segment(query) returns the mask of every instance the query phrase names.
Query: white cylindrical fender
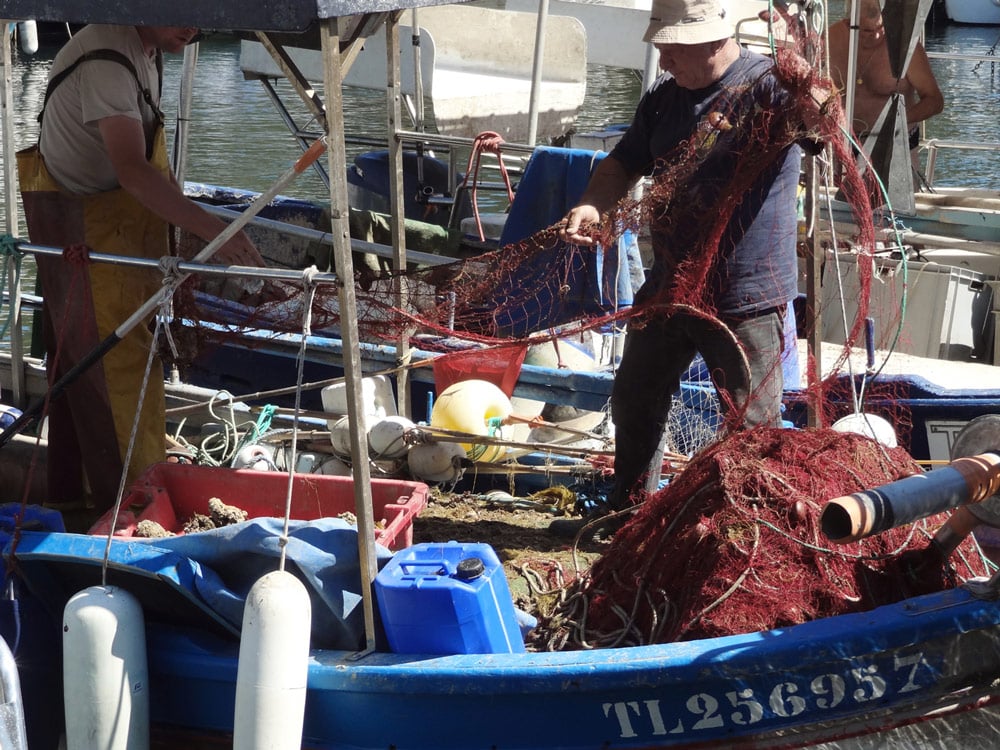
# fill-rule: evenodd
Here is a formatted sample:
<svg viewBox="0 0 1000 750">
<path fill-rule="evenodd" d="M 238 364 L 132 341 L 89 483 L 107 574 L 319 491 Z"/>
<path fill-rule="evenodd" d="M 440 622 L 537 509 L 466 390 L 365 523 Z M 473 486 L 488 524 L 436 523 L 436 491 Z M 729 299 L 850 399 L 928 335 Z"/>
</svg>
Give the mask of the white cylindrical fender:
<svg viewBox="0 0 1000 750">
<path fill-rule="evenodd" d="M 297 577 L 285 571 L 273 571 L 262 576 L 249 591 L 244 611 L 237 675 L 233 746 L 234 750 L 297 750 L 301 749 L 307 681 L 311 624 L 311 605 L 305 586 Z"/>
<path fill-rule="evenodd" d="M 341 476 L 352 476 L 352 468 L 336 456 L 330 456 L 318 464 L 313 473 L 322 475 Z"/>
<path fill-rule="evenodd" d="M 23 53 L 31 55 L 36 53 L 39 48 L 39 41 L 37 27 L 37 22 L 30 20 L 28 21 L 21 21 L 17 23 L 17 30 L 20 48 Z"/>
<path fill-rule="evenodd" d="M 407 454 L 407 462 L 410 473 L 415 477 L 424 481 L 445 483 L 450 482 L 457 482 L 462 476 L 464 472 L 461 461 L 466 455 L 465 449 L 458 443 L 435 442 L 419 444 L 412 447 Z"/>
<path fill-rule="evenodd" d="M 253 444 L 245 446 L 238 451 L 233 461 L 233 467 L 239 469 L 247 469 L 259 471 L 270 471 L 274 467 L 275 449 L 271 446 L 256 444 Z"/>
<path fill-rule="evenodd" d="M 374 458 L 399 458 L 407 453 L 408 447 L 404 439 L 405 432 L 415 426 L 413 422 L 404 416 L 388 416 L 374 422 L 368 431 L 368 441 L 370 450 Z"/>
<path fill-rule="evenodd" d="M 345 416 L 338 419 L 330 428 L 331 440 L 331 445 L 335 453 L 343 457 L 351 457 L 351 451 L 350 439 L 351 431 L 351 423 L 349 417 Z"/>
<path fill-rule="evenodd" d="M 890 448 L 897 447 L 897 440 L 895 430 L 887 420 L 877 415 L 865 413 L 854 413 L 837 420 L 830 428 L 835 431 L 844 433 L 851 432 L 863 435 L 877 441 Z"/>
<path fill-rule="evenodd" d="M 142 750 L 149 747 L 149 706 L 148 673 L 143 613 L 138 600 L 125 590 L 114 586 L 93 586 L 76 594 L 65 604 L 63 620 L 63 668 L 67 750 Z"/>
<path fill-rule="evenodd" d="M 18 669 L 14 656 L 4 638 L 0 638 L 0 748 L 7 750 L 28 750 L 26 729 Z"/>
<path fill-rule="evenodd" d="M 510 400 L 499 387 L 487 381 L 472 379 L 454 383 L 439 394 L 433 406 L 430 423 L 434 427 L 476 435 L 489 435 L 489 420 L 498 418 L 502 420 L 510 416 L 512 409 Z M 502 459 L 508 450 L 500 446 L 476 446 L 472 444 L 461 443 L 471 459 L 490 462 Z"/>
</svg>

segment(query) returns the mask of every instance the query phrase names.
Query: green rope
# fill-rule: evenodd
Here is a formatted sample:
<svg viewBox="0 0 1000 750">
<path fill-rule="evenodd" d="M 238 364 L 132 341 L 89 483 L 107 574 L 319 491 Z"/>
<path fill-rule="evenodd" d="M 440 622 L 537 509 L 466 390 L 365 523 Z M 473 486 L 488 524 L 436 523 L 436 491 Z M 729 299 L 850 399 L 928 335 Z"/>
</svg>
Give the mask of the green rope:
<svg viewBox="0 0 1000 750">
<path fill-rule="evenodd" d="M 241 449 L 258 441 L 261 436 L 270 430 L 270 426 L 277 407 L 269 404 L 264 406 L 255 424 L 242 437 L 233 450 L 231 458 L 235 459 Z"/>
<path fill-rule="evenodd" d="M 486 420 L 487 432 L 487 437 L 495 437 L 499 435 L 504 421 L 504 417 L 494 417 Z M 472 460 L 479 460 L 487 451 L 492 450 L 493 446 L 478 444 L 473 444 L 469 458 Z"/>
</svg>

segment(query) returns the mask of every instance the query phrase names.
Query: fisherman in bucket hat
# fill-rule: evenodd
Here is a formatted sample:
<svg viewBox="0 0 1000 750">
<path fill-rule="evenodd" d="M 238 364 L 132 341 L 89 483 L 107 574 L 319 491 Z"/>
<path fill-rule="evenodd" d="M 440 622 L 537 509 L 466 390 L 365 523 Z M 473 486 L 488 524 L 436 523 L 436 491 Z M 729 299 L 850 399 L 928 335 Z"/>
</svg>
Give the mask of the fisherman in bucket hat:
<svg viewBox="0 0 1000 750">
<path fill-rule="evenodd" d="M 701 354 L 731 426 L 779 425 L 783 383 L 781 360 L 785 339 L 784 319 L 797 292 L 797 195 L 803 146 L 815 154 L 821 147 L 806 131 L 825 111 L 819 107 L 832 93 L 826 83 L 809 93 L 811 116 L 797 115 L 789 88 L 776 73 L 773 59 L 741 47 L 733 37 L 737 20 L 721 0 L 654 0 L 644 40 L 655 45 L 663 74 L 641 98 L 632 123 L 607 158 L 599 162 L 578 205 L 564 216 L 559 236 L 566 242 L 587 247 L 611 239 L 612 211 L 646 176 L 653 179 L 646 196 L 653 252 L 651 267 L 637 297 L 611 399 L 616 441 L 614 487 L 601 514 L 605 532 L 618 528 L 641 497 L 640 483 L 659 451 L 673 396 L 696 354 Z M 564 537 L 575 534 L 592 519 L 559 519 L 550 528 Z M 703 284 L 691 286 L 701 267 Z"/>
</svg>

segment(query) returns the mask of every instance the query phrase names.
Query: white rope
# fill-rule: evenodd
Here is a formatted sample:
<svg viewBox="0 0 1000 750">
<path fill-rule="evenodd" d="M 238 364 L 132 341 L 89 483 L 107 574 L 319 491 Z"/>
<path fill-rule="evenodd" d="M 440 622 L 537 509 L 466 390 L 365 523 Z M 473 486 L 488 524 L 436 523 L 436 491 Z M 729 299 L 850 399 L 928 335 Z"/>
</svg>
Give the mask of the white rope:
<svg viewBox="0 0 1000 750">
<path fill-rule="evenodd" d="M 164 329 L 165 309 L 169 306 L 171 298 L 167 295 L 162 302 L 160 310 L 155 316 L 156 324 L 154 328 L 152 342 L 150 346 L 137 400 L 135 415 L 129 437 L 110 523 L 102 563 L 102 586 L 107 586 L 107 573 L 111 547 L 117 525 L 118 517 L 124 497 L 125 487 L 134 449 L 143 407 L 148 387 L 153 362 L 156 358 L 157 346 L 160 334 Z"/>
<path fill-rule="evenodd" d="M 316 292 L 315 276 L 319 273 L 315 265 L 302 271 L 302 282 L 305 301 L 303 308 L 303 319 L 299 350 L 297 356 L 297 373 L 291 437 L 290 456 L 288 463 L 288 477 L 282 535 L 279 539 L 280 556 L 278 569 L 284 572 L 290 522 L 292 497 L 294 482 L 297 450 L 298 430 L 305 357 L 307 339 L 311 334 L 312 308 Z"/>
</svg>

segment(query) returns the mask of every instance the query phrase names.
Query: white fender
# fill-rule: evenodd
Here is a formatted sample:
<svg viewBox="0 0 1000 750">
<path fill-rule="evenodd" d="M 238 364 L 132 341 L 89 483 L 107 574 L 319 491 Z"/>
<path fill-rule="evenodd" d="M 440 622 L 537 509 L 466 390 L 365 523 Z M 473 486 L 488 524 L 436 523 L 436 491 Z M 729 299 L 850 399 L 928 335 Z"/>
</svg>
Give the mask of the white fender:
<svg viewBox="0 0 1000 750">
<path fill-rule="evenodd" d="M 242 447 L 236 455 L 233 462 L 233 467 L 239 469 L 247 469 L 261 471 L 270 471 L 274 466 L 275 449 L 271 446 L 256 444 L 253 444 Z"/>
<path fill-rule="evenodd" d="M 15 658 L 4 638 L 0 638 L 0 748 L 7 750 L 28 750 L 26 730 L 18 670 Z"/>
<path fill-rule="evenodd" d="M 487 381 L 473 379 L 454 383 L 440 394 L 433 406 L 430 423 L 434 427 L 477 435 L 489 435 L 489 419 L 507 419 L 513 410 L 510 400 L 499 387 Z M 499 446 L 477 446 L 461 443 L 471 459 L 483 461 L 496 461 L 503 458 L 507 452 L 506 448 Z"/>
<path fill-rule="evenodd" d="M 408 447 L 404 440 L 405 433 L 416 425 L 406 417 L 398 416 L 389 416 L 378 420 L 368 429 L 368 442 L 370 450 L 375 458 L 399 458 L 406 454 Z"/>
<path fill-rule="evenodd" d="M 138 600 L 125 590 L 115 586 L 94 586 L 75 594 L 65 605 L 63 619 L 63 669 L 67 750 L 146 750 L 149 746 L 149 706 L 148 673 L 143 613 Z"/>
<path fill-rule="evenodd" d="M 36 21 L 21 21 L 17 23 L 17 29 L 20 48 L 23 53 L 31 55 L 36 53 L 39 48 L 39 41 Z"/>
<path fill-rule="evenodd" d="M 343 457 L 351 457 L 351 451 L 350 439 L 351 431 L 351 423 L 349 417 L 345 416 L 340 418 L 330 427 L 331 439 L 331 445 L 335 453 Z"/>
<path fill-rule="evenodd" d="M 851 432 L 863 435 L 877 441 L 890 448 L 897 447 L 897 439 L 895 430 L 887 420 L 877 415 L 864 413 L 854 413 L 837 420 L 832 424 L 831 429 L 842 433 Z"/>
<path fill-rule="evenodd" d="M 464 470 L 460 460 L 466 456 L 465 449 L 458 443 L 435 442 L 418 444 L 412 447 L 407 454 L 407 462 L 410 473 L 415 477 L 424 481 L 445 483 L 458 481 L 462 477 Z"/>
<path fill-rule="evenodd" d="M 298 578 L 285 571 L 273 571 L 262 576 L 251 589 L 245 604 L 237 673 L 233 750 L 297 750 L 301 749 L 306 694 L 311 624 L 311 609 L 309 597 L 304 585 Z"/>
</svg>

